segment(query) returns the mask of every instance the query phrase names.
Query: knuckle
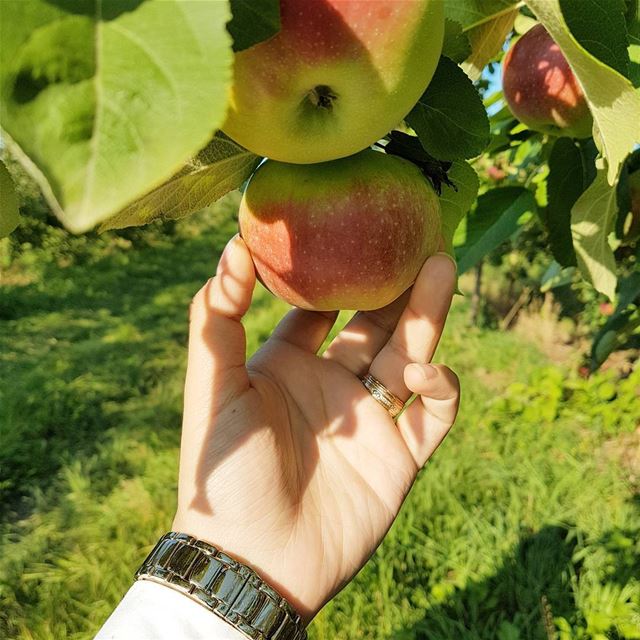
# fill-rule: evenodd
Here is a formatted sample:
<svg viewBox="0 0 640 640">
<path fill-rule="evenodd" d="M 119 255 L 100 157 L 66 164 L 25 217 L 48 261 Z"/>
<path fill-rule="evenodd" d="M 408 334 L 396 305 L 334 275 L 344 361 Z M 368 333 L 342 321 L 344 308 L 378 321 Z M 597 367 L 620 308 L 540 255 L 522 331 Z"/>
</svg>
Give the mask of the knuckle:
<svg viewBox="0 0 640 640">
<path fill-rule="evenodd" d="M 460 381 L 458 376 L 452 369 L 445 365 L 441 364 L 433 365 L 438 369 L 442 382 L 443 391 L 446 390 L 447 397 L 459 399 L 460 393 Z"/>
<path fill-rule="evenodd" d="M 386 315 L 382 309 L 372 310 L 373 311 L 362 312 L 369 323 L 379 330 L 385 335 L 390 335 L 395 327 L 395 323 Z"/>
</svg>

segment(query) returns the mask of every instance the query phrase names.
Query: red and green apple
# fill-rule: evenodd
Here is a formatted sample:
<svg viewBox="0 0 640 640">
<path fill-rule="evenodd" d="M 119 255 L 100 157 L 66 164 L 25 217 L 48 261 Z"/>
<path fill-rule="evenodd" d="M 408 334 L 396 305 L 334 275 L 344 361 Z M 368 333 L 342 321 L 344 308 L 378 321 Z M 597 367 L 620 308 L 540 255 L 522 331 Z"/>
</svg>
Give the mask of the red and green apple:
<svg viewBox="0 0 640 640">
<path fill-rule="evenodd" d="M 281 30 L 275 37 L 235 54 L 234 77 L 227 119 L 222 128 L 226 134 L 254 153 L 284 162 L 315 163 L 347 156 L 362 150 L 386 134 L 406 116 L 429 84 L 438 62 L 443 44 L 444 18 L 443 0 L 281 0 Z"/>
<path fill-rule="evenodd" d="M 542 24 L 538 24 L 525 33 L 508 51 L 503 62 L 503 92 L 509 107 L 515 117 L 531 129 L 552 135 L 579 138 L 585 138 L 592 135 L 592 117 L 583 91 L 565 56 Z"/>
<path fill-rule="evenodd" d="M 250 251 L 260 280 L 274 294 L 291 304 L 305 309 L 320 310 L 350 309 L 367 310 L 382 307 L 395 299 L 412 284 L 426 258 L 438 250 L 441 236 L 440 203 L 432 187 L 416 165 L 404 159 L 369 149 L 347 158 L 311 165 L 293 164 L 267 160 L 257 170 L 250 180 L 240 205 L 239 218 L 240 232 Z"/>
</svg>

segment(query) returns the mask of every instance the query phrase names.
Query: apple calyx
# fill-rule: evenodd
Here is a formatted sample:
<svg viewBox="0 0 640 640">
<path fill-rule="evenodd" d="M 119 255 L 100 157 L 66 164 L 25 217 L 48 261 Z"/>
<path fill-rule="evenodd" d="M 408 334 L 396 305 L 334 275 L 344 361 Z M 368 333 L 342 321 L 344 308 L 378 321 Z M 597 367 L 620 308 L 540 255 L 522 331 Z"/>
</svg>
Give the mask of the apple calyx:
<svg viewBox="0 0 640 640">
<path fill-rule="evenodd" d="M 328 85 L 317 85 L 307 93 L 305 98 L 314 108 L 330 111 L 333 109 L 333 105 L 338 96 Z"/>
<path fill-rule="evenodd" d="M 429 154 L 423 147 L 417 137 L 393 129 L 389 135 L 389 141 L 382 147 L 387 154 L 398 156 L 415 164 L 432 185 L 438 196 L 442 194 L 442 184 L 447 185 L 457 192 L 457 186 L 448 178 L 448 172 L 452 166 L 452 162 L 438 160 Z"/>
</svg>

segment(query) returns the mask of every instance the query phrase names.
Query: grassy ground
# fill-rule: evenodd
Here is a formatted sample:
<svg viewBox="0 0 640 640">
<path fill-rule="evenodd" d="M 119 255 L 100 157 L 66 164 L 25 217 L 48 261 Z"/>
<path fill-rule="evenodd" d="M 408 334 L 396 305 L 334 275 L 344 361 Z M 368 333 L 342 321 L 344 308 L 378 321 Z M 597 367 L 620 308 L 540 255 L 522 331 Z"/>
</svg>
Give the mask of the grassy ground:
<svg viewBox="0 0 640 640">
<path fill-rule="evenodd" d="M 420 477 L 387 540 L 351 585 L 321 612 L 310 630 L 312 639 L 495 639 L 499 640 L 640 638 L 640 489 L 637 469 L 629 462 L 639 418 L 640 369 L 622 382 L 605 373 L 585 382 L 549 362 L 526 337 L 467 328 L 466 301 L 457 300 L 438 356 L 460 372 L 464 393 L 460 419 L 451 437 Z M 30 639 L 90 638 L 129 586 L 132 573 L 153 542 L 170 525 L 175 496 L 182 385 L 185 359 L 187 308 L 190 297 L 211 273 L 224 242 L 234 231 L 233 200 L 216 213 L 179 226 L 172 238 L 160 236 L 133 250 L 126 241 L 112 241 L 71 265 L 53 251 L 20 260 L 0 292 L 0 637 Z M 261 290 L 246 323 L 251 351 L 259 346 L 285 308 Z"/>
</svg>

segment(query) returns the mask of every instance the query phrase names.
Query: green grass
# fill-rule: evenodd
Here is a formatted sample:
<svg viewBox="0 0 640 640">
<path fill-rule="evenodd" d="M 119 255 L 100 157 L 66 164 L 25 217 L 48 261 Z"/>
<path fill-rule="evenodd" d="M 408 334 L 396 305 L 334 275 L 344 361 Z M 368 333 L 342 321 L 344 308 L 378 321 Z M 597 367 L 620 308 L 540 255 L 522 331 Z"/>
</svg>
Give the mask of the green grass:
<svg viewBox="0 0 640 640">
<path fill-rule="evenodd" d="M 132 573 L 157 537 L 170 526 L 175 500 L 182 388 L 186 350 L 187 309 L 190 298 L 213 271 L 217 255 L 236 228 L 232 198 L 219 210 L 178 226 L 172 237 L 158 235 L 137 249 L 122 241 L 105 241 L 69 265 L 50 247 L 18 261 L 0 295 L 0 637 L 29 639 L 90 638 L 128 588 Z M 317 618 L 309 633 L 314 640 L 379 639 L 571 639 L 640 638 L 640 502 L 637 481 L 612 451 L 637 426 L 640 369 L 624 382 L 603 373 L 585 382 L 550 364 L 534 345 L 519 335 L 467 328 L 466 300 L 457 300 L 438 357 L 459 371 L 463 387 L 462 413 L 453 433 L 419 478 L 388 538 L 360 574 Z M 261 289 L 246 321 L 250 352 L 259 347 L 286 308 Z"/>
</svg>

